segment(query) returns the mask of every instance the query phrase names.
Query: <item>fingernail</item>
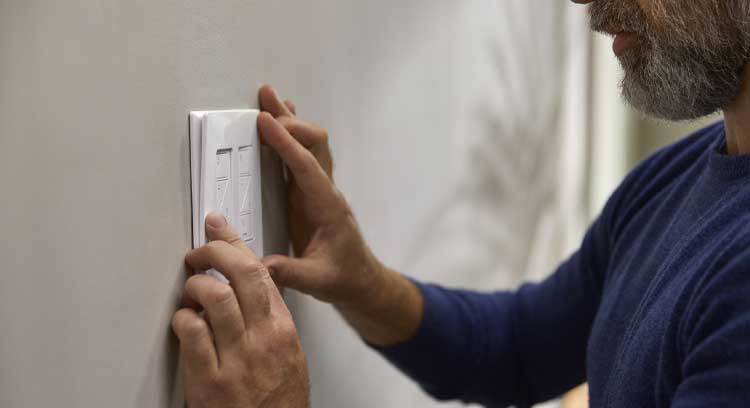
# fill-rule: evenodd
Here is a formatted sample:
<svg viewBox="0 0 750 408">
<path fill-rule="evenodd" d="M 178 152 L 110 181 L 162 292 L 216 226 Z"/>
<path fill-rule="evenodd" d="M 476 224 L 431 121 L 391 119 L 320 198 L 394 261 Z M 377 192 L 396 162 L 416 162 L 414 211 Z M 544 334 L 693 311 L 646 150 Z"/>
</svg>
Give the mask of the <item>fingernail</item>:
<svg viewBox="0 0 750 408">
<path fill-rule="evenodd" d="M 212 228 L 216 230 L 221 230 L 227 225 L 227 221 L 224 215 L 216 212 L 211 212 L 206 217 L 206 224 Z"/>
</svg>

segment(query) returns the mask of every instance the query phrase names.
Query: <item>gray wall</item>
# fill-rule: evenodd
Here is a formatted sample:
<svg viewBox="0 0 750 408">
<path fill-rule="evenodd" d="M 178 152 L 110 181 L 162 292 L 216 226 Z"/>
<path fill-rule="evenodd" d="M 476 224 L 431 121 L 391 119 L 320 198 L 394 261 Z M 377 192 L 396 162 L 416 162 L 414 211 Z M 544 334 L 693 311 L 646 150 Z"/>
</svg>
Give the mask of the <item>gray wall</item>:
<svg viewBox="0 0 750 408">
<path fill-rule="evenodd" d="M 191 243 L 187 133 L 188 110 L 255 106 L 254 91 L 261 80 L 291 79 L 313 50 L 291 54 L 288 46 L 299 41 L 301 34 L 285 33 L 278 22 L 286 22 L 305 30 L 305 5 L 298 5 L 299 17 L 288 15 L 286 2 L 220 1 L 50 1 L 6 0 L 0 1 L 0 185 L 4 190 L 0 207 L 0 261 L 0 407 L 165 407 L 172 396 L 176 350 L 168 326 L 185 273 L 182 258 Z"/>
</svg>

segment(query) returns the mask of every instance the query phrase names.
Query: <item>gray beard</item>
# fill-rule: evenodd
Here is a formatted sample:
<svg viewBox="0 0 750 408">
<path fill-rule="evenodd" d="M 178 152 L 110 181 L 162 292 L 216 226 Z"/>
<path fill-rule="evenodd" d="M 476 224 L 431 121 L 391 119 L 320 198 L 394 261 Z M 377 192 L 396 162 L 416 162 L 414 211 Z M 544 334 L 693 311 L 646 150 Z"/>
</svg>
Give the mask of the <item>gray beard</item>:
<svg viewBox="0 0 750 408">
<path fill-rule="evenodd" d="M 704 55 L 676 50 L 665 51 L 656 49 L 647 57 L 625 55 L 620 60 L 625 73 L 620 85 L 623 97 L 631 105 L 645 114 L 653 117 L 670 120 L 691 120 L 711 114 L 727 107 L 736 99 L 741 89 L 743 78 L 743 63 L 735 58 L 721 60 L 709 59 Z"/>
<path fill-rule="evenodd" d="M 634 0 L 600 0 L 591 6 L 593 29 L 605 29 L 612 26 L 635 32 L 640 38 L 638 49 L 630 50 L 619 58 L 625 74 L 621 84 L 622 95 L 627 102 L 640 111 L 650 116 L 670 120 L 688 120 L 698 118 L 728 107 L 738 96 L 742 86 L 744 65 L 747 60 L 750 32 L 748 25 L 747 0 L 702 0 L 702 10 L 693 9 L 675 4 L 675 0 L 655 0 L 655 10 L 661 11 L 655 17 L 663 26 L 658 34 L 646 16 Z M 714 1 L 720 1 L 724 5 L 716 6 Z M 724 13 L 714 13 L 719 9 Z"/>
</svg>

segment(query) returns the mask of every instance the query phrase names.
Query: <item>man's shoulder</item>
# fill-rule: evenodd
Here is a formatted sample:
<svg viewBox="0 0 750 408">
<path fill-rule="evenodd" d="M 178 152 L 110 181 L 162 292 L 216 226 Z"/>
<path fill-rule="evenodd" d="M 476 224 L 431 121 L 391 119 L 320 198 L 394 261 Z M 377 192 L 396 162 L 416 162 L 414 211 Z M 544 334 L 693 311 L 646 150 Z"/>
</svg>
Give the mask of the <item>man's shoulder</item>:
<svg viewBox="0 0 750 408">
<path fill-rule="evenodd" d="M 700 171 L 700 167 L 705 165 L 707 161 L 707 152 L 719 142 L 724 133 L 724 124 L 720 121 L 696 131 L 654 152 L 635 166 L 629 173 L 611 196 L 602 214 L 612 223 L 611 228 L 617 229 L 616 220 L 629 219 L 632 214 L 665 191 L 685 178 L 686 173 L 696 170 Z"/>
<path fill-rule="evenodd" d="M 683 167 L 687 165 L 693 164 L 698 157 L 704 154 L 710 149 L 723 137 L 724 131 L 724 125 L 723 121 L 719 121 L 691 133 L 672 143 L 655 151 L 642 161 L 632 170 L 631 174 L 649 174 L 653 176 L 652 172 L 659 172 L 672 167 Z"/>
</svg>

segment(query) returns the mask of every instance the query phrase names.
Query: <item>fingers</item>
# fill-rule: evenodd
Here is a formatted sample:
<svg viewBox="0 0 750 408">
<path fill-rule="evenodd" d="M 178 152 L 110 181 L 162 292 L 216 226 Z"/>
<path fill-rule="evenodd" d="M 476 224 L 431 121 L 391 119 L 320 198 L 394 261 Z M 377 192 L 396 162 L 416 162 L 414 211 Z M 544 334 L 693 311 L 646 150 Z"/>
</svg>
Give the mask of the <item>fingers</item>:
<svg viewBox="0 0 750 408">
<path fill-rule="evenodd" d="M 174 315 L 172 321 L 172 328 L 179 340 L 181 353 L 185 362 L 186 369 L 196 372 L 209 374 L 218 370 L 218 360 L 211 332 L 206 321 L 197 314 L 193 309 L 185 308 L 177 311 Z"/>
<path fill-rule="evenodd" d="M 325 130 L 315 125 L 302 121 L 295 117 L 296 113 L 296 107 L 293 102 L 289 100 L 281 101 L 276 92 L 270 85 L 265 85 L 259 89 L 259 99 L 262 110 L 268 112 L 282 124 L 302 145 L 308 148 L 327 141 L 328 136 Z"/>
<path fill-rule="evenodd" d="M 328 175 L 311 152 L 299 143 L 279 122 L 266 112 L 262 112 L 258 117 L 258 127 L 265 141 L 283 160 L 293 175 L 297 184 L 304 194 L 308 196 L 311 202 L 315 201 L 317 208 L 308 215 L 320 222 L 329 221 L 332 214 L 336 214 L 338 209 L 342 206 L 337 193 Z"/>
<path fill-rule="evenodd" d="M 313 260 L 301 258 L 293 258 L 281 255 L 270 255 L 262 260 L 263 264 L 267 267 L 271 276 L 276 284 L 281 287 L 287 287 L 309 294 L 315 291 L 314 282 L 321 279 L 321 274 L 317 272 L 319 269 Z"/>
<path fill-rule="evenodd" d="M 192 299 L 202 305 L 208 317 L 219 353 L 219 357 L 223 359 L 222 353 L 230 349 L 237 341 L 241 340 L 245 332 L 245 323 L 235 294 L 230 286 L 208 275 L 201 274 L 190 277 L 185 286 L 185 294 Z"/>
<path fill-rule="evenodd" d="M 298 114 L 297 113 L 296 106 L 291 100 L 286 100 L 285 99 L 284 104 L 290 112 L 294 115 Z"/>
<path fill-rule="evenodd" d="M 262 111 L 265 111 L 269 113 L 274 117 L 287 116 L 293 116 L 294 109 L 290 109 L 285 103 L 281 101 L 275 89 L 269 85 L 263 85 L 259 90 L 258 94 L 259 98 L 259 103 Z"/>
<path fill-rule="evenodd" d="M 246 256 L 234 246 L 224 241 L 214 240 L 199 248 L 188 252 L 185 258 L 186 264 L 194 270 L 199 271 L 203 271 L 214 268 L 223 273 L 228 279 L 235 278 L 231 274 L 246 263 Z"/>
<path fill-rule="evenodd" d="M 225 275 L 228 279 L 240 306 L 246 327 L 250 327 L 260 321 L 267 320 L 271 312 L 270 308 L 278 305 L 279 301 L 283 302 L 265 267 L 254 255 L 241 251 L 224 241 L 212 241 L 204 246 L 189 252 L 186 257 L 186 263 L 194 269 L 205 270 L 213 268 Z"/>
<path fill-rule="evenodd" d="M 180 307 L 183 308 L 189 308 L 199 313 L 203 311 L 203 309 L 202 305 L 183 292 L 181 298 Z"/>
<path fill-rule="evenodd" d="M 299 260 L 299 258 L 296 259 L 281 255 L 272 255 L 262 259 L 262 263 L 267 267 L 271 276 L 276 284 L 281 287 L 287 287 L 302 291 L 299 287 L 302 279 L 299 265 L 295 265 L 295 260 Z"/>
<path fill-rule="evenodd" d="M 309 149 L 314 146 L 327 143 L 328 139 L 328 134 L 326 130 L 318 126 L 301 120 L 295 117 L 287 116 L 283 116 L 276 119 L 300 144 Z"/>
<path fill-rule="evenodd" d="M 223 214 L 212 212 L 207 215 L 205 220 L 207 235 L 210 240 L 215 240 L 224 241 L 243 252 L 247 253 L 254 256 L 251 249 L 247 245 L 241 238 L 240 234 L 229 224 Z"/>
</svg>

